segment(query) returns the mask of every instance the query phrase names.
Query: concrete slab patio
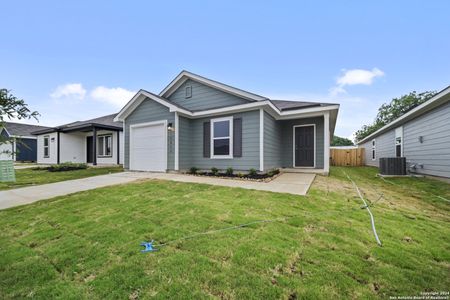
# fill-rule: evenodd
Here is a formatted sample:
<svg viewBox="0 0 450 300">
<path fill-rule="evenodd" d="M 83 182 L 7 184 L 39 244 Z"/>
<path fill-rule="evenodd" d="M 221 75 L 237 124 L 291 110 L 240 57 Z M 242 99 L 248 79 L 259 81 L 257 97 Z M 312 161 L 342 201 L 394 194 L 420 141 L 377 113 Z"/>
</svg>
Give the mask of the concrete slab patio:
<svg viewBox="0 0 450 300">
<path fill-rule="evenodd" d="M 287 173 L 282 174 L 270 182 L 258 182 L 195 176 L 182 174 L 164 173 L 130 172 L 117 173 L 67 181 L 8 190 L 0 191 L 0 209 L 5 209 L 11 207 L 32 203 L 37 201 L 65 195 L 77 192 L 89 190 L 112 185 L 129 183 L 137 180 L 148 179 L 152 179 L 171 180 L 181 182 L 199 183 L 231 187 L 286 193 L 301 195 L 306 195 L 307 192 L 315 177 L 315 174 Z"/>
</svg>

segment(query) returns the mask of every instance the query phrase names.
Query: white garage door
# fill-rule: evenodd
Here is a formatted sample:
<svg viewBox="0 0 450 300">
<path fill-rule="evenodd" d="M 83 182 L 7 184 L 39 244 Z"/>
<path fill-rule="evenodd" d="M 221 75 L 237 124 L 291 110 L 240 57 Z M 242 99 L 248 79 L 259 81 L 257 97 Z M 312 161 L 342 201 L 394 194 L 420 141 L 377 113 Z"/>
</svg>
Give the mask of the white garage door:
<svg viewBox="0 0 450 300">
<path fill-rule="evenodd" d="M 163 123 L 156 123 L 158 124 L 138 125 L 131 126 L 130 131 L 130 170 L 143 171 L 156 171 L 165 172 L 167 168 L 167 154 L 166 125 Z"/>
</svg>

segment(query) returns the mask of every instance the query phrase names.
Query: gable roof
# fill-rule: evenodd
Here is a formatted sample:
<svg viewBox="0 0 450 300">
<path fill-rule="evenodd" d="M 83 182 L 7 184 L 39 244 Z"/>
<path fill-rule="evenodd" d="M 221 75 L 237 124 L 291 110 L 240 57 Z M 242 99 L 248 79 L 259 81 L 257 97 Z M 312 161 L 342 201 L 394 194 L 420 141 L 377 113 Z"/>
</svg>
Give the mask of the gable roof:
<svg viewBox="0 0 450 300">
<path fill-rule="evenodd" d="M 174 79 L 160 92 L 159 96 L 164 98 L 168 98 L 178 89 L 186 80 L 190 79 L 199 82 L 203 84 L 214 88 L 228 93 L 245 99 L 249 101 L 255 101 L 268 100 L 268 98 L 234 87 L 225 84 L 184 70 Z"/>
<path fill-rule="evenodd" d="M 358 145 L 364 143 L 389 130 L 395 127 L 401 126 L 403 124 L 413 119 L 418 117 L 427 112 L 447 102 L 450 102 L 450 85 L 449 85 L 434 96 L 432 98 L 411 110 L 401 116 L 393 121 L 387 124 L 373 133 L 369 135 L 363 139 L 357 142 Z"/>
<path fill-rule="evenodd" d="M 43 126 L 37 125 L 26 124 L 11 122 L 4 122 L 4 127 L 6 131 L 10 137 L 21 137 L 19 136 L 28 137 L 33 136 L 32 132 L 39 130 L 49 129 L 50 127 Z"/>
<path fill-rule="evenodd" d="M 57 131 L 61 131 L 64 132 L 80 130 L 89 128 L 95 126 L 102 128 L 108 129 L 123 130 L 123 126 L 122 122 L 113 121 L 117 114 L 117 113 L 112 114 L 91 119 L 83 121 L 77 121 L 59 126 L 55 127 L 49 127 L 45 129 L 41 130 L 37 130 L 32 133 L 36 135 Z"/>
</svg>

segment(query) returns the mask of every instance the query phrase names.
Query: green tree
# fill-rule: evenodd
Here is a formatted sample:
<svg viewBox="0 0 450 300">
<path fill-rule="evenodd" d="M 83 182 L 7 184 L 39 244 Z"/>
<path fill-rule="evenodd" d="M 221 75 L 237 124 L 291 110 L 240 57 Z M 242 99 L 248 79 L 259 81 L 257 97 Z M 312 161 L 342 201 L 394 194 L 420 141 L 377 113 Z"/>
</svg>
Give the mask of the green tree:
<svg viewBox="0 0 450 300">
<path fill-rule="evenodd" d="M 353 146 L 354 144 L 351 140 L 347 138 L 341 137 L 334 135 L 333 138 L 331 145 L 332 146 Z"/>
<path fill-rule="evenodd" d="M 36 111 L 31 111 L 28 106 L 23 99 L 20 99 L 11 94 L 9 90 L 2 88 L 0 91 L 0 133 L 4 127 L 4 123 L 6 119 L 10 120 L 14 118 L 19 119 L 29 119 L 33 118 L 37 120 L 39 113 Z M 4 143 L 9 142 L 9 139 L 0 136 L 0 144 Z"/>
<path fill-rule="evenodd" d="M 420 93 L 414 91 L 410 93 L 402 96 L 398 98 L 393 98 L 390 103 L 385 103 L 378 109 L 378 113 L 373 123 L 368 125 L 364 125 L 360 130 L 356 131 L 355 136 L 355 140 L 356 142 L 361 140 L 368 136 L 382 127 L 398 118 L 407 112 L 418 106 L 433 97 L 437 93 L 434 91 L 427 91 Z"/>
</svg>

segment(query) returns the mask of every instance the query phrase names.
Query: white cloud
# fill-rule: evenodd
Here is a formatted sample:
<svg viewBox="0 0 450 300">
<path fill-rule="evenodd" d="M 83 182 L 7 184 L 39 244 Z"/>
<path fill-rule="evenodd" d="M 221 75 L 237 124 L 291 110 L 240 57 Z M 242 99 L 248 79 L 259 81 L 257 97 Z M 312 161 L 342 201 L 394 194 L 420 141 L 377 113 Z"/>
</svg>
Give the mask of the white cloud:
<svg viewBox="0 0 450 300">
<path fill-rule="evenodd" d="M 85 95 L 86 95 L 86 91 L 80 83 L 68 83 L 70 84 L 61 85 L 56 88 L 49 96 L 55 99 L 66 98 L 73 98 L 81 100 L 84 99 Z"/>
<path fill-rule="evenodd" d="M 103 86 L 99 86 L 91 91 L 90 95 L 93 99 L 111 104 L 119 108 L 123 107 L 134 95 L 136 93 L 125 89 L 120 87 L 114 88 L 108 88 Z"/>
<path fill-rule="evenodd" d="M 356 85 L 371 85 L 375 78 L 384 76 L 384 72 L 377 68 L 373 68 L 372 70 L 357 69 L 347 70 L 342 70 L 342 75 L 337 78 L 336 82 L 336 86 L 330 89 L 330 95 L 335 96 L 342 93 L 346 93 L 345 86 Z"/>
</svg>

